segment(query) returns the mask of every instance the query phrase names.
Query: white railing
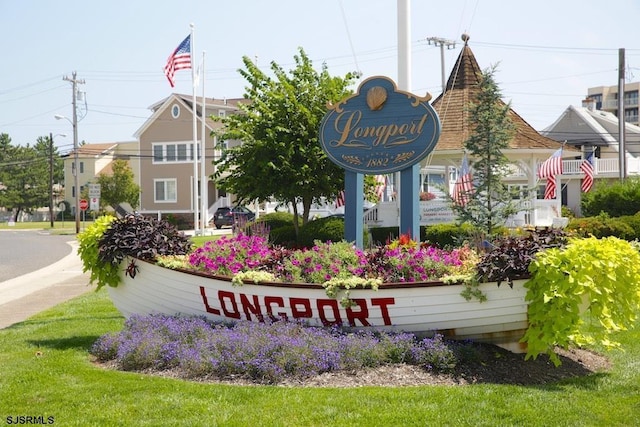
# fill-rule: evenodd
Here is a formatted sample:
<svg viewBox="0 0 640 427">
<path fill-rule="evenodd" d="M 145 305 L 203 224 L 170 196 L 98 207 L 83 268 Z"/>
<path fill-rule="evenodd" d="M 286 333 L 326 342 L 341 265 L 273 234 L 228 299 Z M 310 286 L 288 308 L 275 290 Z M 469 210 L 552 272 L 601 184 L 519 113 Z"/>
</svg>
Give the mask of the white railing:
<svg viewBox="0 0 640 427">
<path fill-rule="evenodd" d="M 619 173 L 619 158 L 596 158 L 594 161 L 594 173 L 596 177 L 599 175 L 614 175 Z M 583 173 L 580 169 L 580 166 L 583 160 L 577 159 L 573 160 L 563 160 L 563 175 L 583 175 Z M 627 159 L 627 173 L 630 175 L 640 175 L 640 159 L 638 158 L 631 157 Z M 539 167 L 541 163 L 537 166 Z"/>
</svg>

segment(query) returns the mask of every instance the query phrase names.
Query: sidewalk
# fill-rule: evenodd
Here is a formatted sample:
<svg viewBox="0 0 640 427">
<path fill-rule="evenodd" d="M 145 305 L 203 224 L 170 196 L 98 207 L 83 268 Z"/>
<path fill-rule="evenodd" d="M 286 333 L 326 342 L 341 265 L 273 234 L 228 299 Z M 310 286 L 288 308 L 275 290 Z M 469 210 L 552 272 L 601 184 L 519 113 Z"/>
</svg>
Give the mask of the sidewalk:
<svg viewBox="0 0 640 427">
<path fill-rule="evenodd" d="M 89 285 L 89 273 L 82 273 L 82 263 L 77 253 L 77 242 L 73 242 L 71 253 L 55 263 L 36 271 L 0 283 L 0 329 L 22 321 L 42 311 L 87 292 L 94 291 L 95 287 Z"/>
</svg>

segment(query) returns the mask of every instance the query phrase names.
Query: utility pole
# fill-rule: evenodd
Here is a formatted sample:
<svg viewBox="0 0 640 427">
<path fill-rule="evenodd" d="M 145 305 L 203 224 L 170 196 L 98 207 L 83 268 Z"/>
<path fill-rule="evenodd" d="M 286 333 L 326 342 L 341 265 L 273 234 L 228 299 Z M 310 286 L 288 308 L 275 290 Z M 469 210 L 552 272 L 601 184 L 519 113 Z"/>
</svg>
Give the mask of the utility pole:
<svg viewBox="0 0 640 427">
<path fill-rule="evenodd" d="M 74 157 L 74 169 L 75 171 L 74 176 L 75 198 L 75 231 L 77 235 L 80 231 L 80 192 L 79 179 L 78 156 L 79 156 L 78 149 L 77 113 L 77 93 L 78 95 L 77 85 L 85 83 L 84 79 L 78 80 L 76 71 L 74 71 L 71 79 L 64 75 L 63 80 L 68 81 L 72 83 L 72 99 L 73 117 L 72 121 L 73 131 Z"/>
<path fill-rule="evenodd" d="M 49 139 L 49 197 L 49 207 L 50 225 L 52 229 L 54 228 L 53 205 L 53 136 L 50 132 Z"/>
<path fill-rule="evenodd" d="M 442 93 L 444 93 L 446 88 L 444 61 L 444 47 L 447 47 L 447 49 L 451 49 L 455 48 L 456 42 L 442 38 L 436 37 L 428 37 L 427 40 L 429 45 L 433 44 L 440 47 L 441 55 L 441 71 L 442 89 Z"/>
<path fill-rule="evenodd" d="M 618 72 L 619 76 L 618 87 L 618 109 L 619 131 L 619 176 L 621 181 L 625 180 L 627 176 L 626 167 L 626 137 L 625 133 L 626 129 L 624 96 L 625 90 L 625 48 L 619 48 L 619 61 Z"/>
</svg>

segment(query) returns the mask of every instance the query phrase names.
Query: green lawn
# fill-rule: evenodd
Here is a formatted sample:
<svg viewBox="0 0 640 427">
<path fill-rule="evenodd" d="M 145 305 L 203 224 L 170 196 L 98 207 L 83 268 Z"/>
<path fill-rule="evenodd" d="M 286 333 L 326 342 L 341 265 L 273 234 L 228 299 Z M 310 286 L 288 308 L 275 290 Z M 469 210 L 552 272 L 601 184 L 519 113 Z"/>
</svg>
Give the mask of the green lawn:
<svg viewBox="0 0 640 427">
<path fill-rule="evenodd" d="M 348 389 L 214 385 L 126 372 L 109 371 L 92 365 L 88 350 L 99 335 L 121 329 L 124 320 L 110 303 L 106 290 L 85 295 L 46 311 L 26 321 L 0 331 L 0 422 L 8 424 L 19 416 L 41 416 L 45 422 L 52 416 L 56 426 L 114 426 L 118 425 L 179 426 L 221 425 L 242 426 L 441 426 L 640 426 L 640 327 L 617 335 L 626 350 L 609 353 L 614 366 L 611 372 L 543 386 L 529 387 L 484 384 L 467 386 L 433 386 L 397 388 L 367 387 Z"/>
<path fill-rule="evenodd" d="M 0 230 L 48 230 L 58 234 L 75 234 L 75 221 L 73 219 L 62 221 L 54 221 L 54 226 L 52 229 L 50 221 L 42 222 L 18 222 L 11 226 L 6 222 L 0 222 Z M 80 231 L 89 226 L 93 221 L 88 220 L 80 222 Z"/>
</svg>

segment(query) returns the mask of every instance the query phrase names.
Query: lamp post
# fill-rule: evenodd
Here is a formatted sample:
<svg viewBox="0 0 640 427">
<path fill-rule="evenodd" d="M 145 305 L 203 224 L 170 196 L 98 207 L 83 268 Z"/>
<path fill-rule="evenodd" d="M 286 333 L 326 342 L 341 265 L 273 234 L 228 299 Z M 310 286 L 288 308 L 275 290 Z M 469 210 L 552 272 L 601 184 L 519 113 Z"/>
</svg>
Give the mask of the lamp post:
<svg viewBox="0 0 640 427">
<path fill-rule="evenodd" d="M 53 177 L 53 140 L 54 136 L 50 133 L 49 138 L 49 145 L 50 143 L 49 150 L 49 194 L 50 198 L 49 203 L 49 207 L 50 225 L 52 229 L 54 228 L 53 205 L 53 184 L 54 186 Z M 66 137 L 66 134 L 56 134 L 55 136 L 59 136 Z"/>
<path fill-rule="evenodd" d="M 80 190 L 79 181 L 78 156 L 78 147 L 77 124 L 77 118 L 75 106 L 75 102 L 74 101 L 73 116 L 73 121 L 65 116 L 57 114 L 54 116 L 57 120 L 64 119 L 70 122 L 73 128 L 73 136 L 74 158 L 73 169 L 75 193 L 74 203 L 75 201 L 75 231 L 77 235 L 80 231 L 80 205 L 79 201 L 80 196 L 79 194 Z"/>
</svg>

